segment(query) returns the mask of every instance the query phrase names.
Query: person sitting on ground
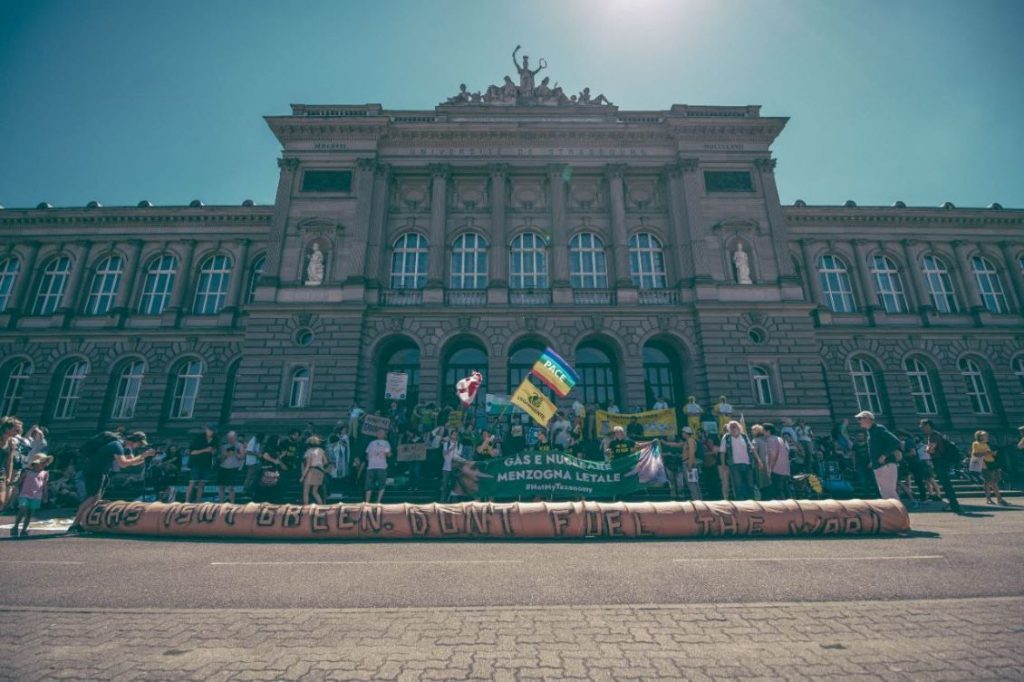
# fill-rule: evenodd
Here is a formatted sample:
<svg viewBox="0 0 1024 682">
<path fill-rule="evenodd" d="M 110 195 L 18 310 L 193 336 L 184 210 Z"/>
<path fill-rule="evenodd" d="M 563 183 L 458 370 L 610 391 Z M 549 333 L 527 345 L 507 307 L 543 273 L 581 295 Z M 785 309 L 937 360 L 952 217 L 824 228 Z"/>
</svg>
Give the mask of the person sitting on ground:
<svg viewBox="0 0 1024 682">
<path fill-rule="evenodd" d="M 19 536 L 18 524 L 23 523 L 19 535 L 23 537 L 28 535 L 28 528 L 33 512 L 39 510 L 41 506 L 47 502 L 49 473 L 45 469 L 53 461 L 53 457 L 42 453 L 36 453 L 29 461 L 29 467 L 23 470 L 21 475 L 17 514 L 11 530 L 11 536 Z"/>
</svg>

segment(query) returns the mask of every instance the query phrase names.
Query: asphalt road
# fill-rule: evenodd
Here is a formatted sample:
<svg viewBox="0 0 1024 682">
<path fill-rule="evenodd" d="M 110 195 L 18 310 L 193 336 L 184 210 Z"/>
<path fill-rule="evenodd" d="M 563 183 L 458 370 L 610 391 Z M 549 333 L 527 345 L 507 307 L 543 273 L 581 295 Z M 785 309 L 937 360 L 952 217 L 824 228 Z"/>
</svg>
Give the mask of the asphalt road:
<svg viewBox="0 0 1024 682">
<path fill-rule="evenodd" d="M 0 540 L 0 565 L 4 586 L 0 606 L 80 608 L 325 608 L 701 604 L 918 599 L 1023 596 L 1024 588 L 1024 507 L 997 508 L 980 506 L 972 517 L 938 513 L 912 513 L 912 534 L 902 537 L 672 541 L 503 542 L 271 543 L 132 539 L 89 536 L 41 536 L 18 540 Z"/>
</svg>

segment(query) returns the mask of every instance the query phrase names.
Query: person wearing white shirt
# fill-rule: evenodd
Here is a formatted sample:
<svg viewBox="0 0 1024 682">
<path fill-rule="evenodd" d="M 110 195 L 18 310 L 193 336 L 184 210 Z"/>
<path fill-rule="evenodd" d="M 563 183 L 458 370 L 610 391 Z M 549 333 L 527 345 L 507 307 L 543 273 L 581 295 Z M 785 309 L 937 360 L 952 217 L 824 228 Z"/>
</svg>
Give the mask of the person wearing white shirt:
<svg viewBox="0 0 1024 682">
<path fill-rule="evenodd" d="M 377 491 L 377 504 L 381 503 L 386 485 L 388 460 L 392 451 L 390 443 L 386 440 L 387 432 L 382 430 L 377 432 L 377 439 L 371 442 L 367 447 L 367 466 L 365 488 L 365 502 L 369 503 L 373 492 Z"/>
<path fill-rule="evenodd" d="M 740 423 L 734 420 L 727 423 L 727 433 L 722 437 L 721 444 L 733 483 L 734 499 L 741 500 L 752 499 L 754 484 L 752 464 L 762 465 L 760 460 L 749 438 L 742 433 Z"/>
</svg>

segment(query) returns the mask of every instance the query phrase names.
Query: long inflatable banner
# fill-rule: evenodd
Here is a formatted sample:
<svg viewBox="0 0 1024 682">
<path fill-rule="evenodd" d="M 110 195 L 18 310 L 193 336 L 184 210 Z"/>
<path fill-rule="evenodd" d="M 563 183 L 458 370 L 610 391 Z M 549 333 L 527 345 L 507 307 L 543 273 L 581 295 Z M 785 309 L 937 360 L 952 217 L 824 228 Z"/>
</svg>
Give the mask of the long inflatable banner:
<svg viewBox="0 0 1024 682">
<path fill-rule="evenodd" d="M 245 505 L 217 504 L 150 503 L 101 500 L 86 504 L 79 510 L 78 521 L 86 531 L 130 535 L 211 538 L 247 538 L 277 540 L 360 540 L 468 538 L 522 539 L 603 537 L 608 538 L 693 538 L 749 536 L 869 535 L 903 533 L 910 529 L 908 512 L 898 500 L 805 501 L 671 502 L 604 503 L 592 502 L 531 503 L 387 504 L 283 505 L 250 503 Z"/>
</svg>

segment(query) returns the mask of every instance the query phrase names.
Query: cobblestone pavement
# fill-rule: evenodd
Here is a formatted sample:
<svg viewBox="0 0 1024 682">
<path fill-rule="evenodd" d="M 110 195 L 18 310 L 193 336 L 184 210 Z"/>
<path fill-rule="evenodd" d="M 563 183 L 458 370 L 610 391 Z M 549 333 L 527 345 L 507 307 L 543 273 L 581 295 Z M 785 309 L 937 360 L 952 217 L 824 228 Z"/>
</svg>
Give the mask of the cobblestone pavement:
<svg viewBox="0 0 1024 682">
<path fill-rule="evenodd" d="M 241 610 L 127 610 L 4 608 L 0 645 L 8 660 L 0 675 L 19 680 L 60 679 L 346 680 L 351 679 L 671 679 L 804 678 L 963 680 L 1024 679 L 1024 596 L 949 600 L 703 605 L 393 609 Z"/>
</svg>

